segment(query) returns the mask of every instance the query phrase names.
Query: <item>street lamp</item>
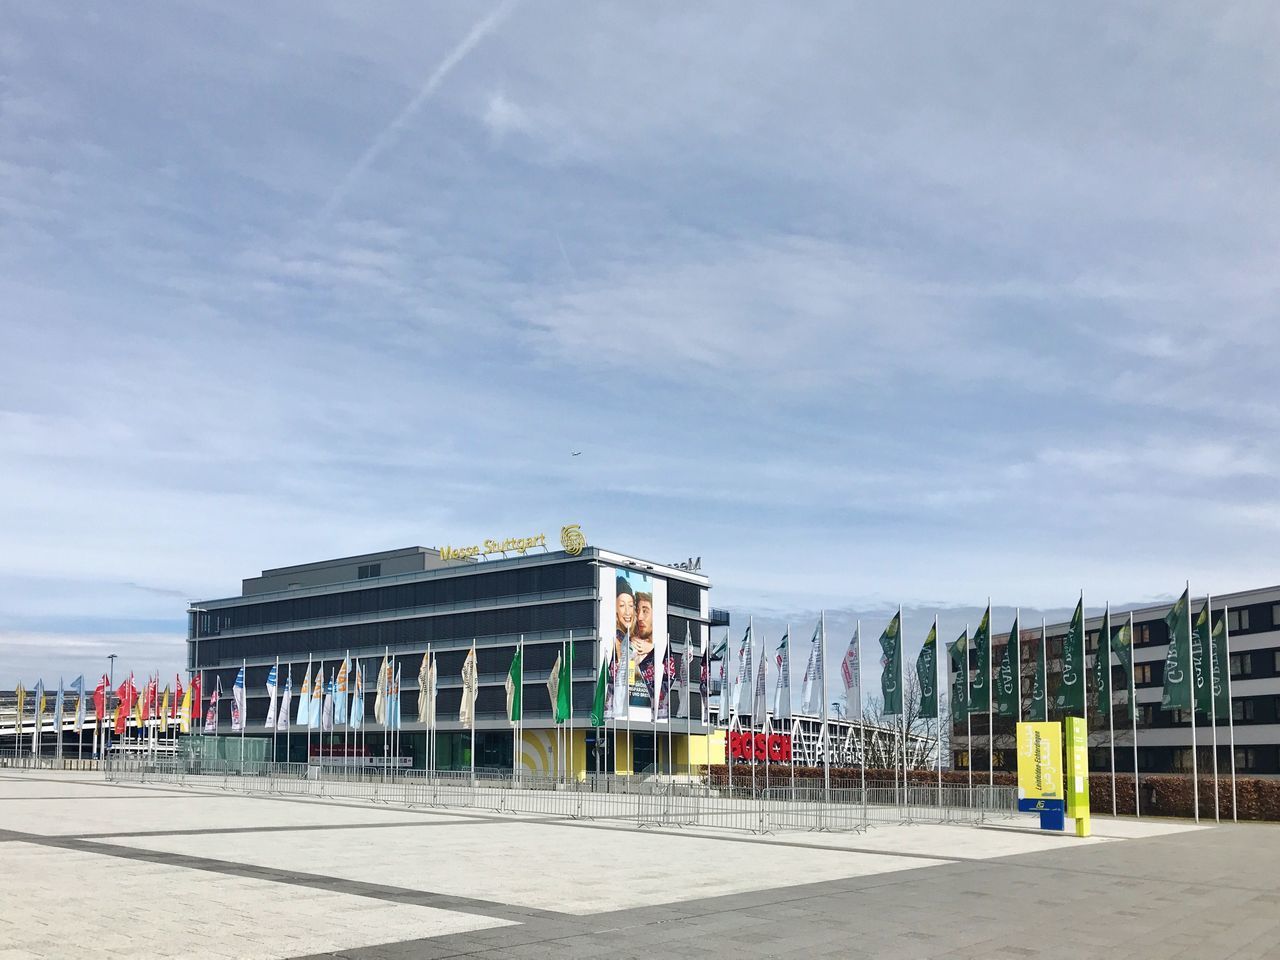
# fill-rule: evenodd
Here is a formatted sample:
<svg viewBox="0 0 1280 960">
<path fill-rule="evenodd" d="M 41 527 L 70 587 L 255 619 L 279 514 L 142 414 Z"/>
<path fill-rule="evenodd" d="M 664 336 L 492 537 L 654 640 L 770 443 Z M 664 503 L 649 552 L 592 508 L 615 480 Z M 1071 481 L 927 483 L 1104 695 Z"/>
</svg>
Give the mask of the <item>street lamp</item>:
<svg viewBox="0 0 1280 960">
<path fill-rule="evenodd" d="M 114 662 L 118 655 L 115 653 L 108 654 L 109 665 L 109 686 L 114 690 Z"/>
</svg>

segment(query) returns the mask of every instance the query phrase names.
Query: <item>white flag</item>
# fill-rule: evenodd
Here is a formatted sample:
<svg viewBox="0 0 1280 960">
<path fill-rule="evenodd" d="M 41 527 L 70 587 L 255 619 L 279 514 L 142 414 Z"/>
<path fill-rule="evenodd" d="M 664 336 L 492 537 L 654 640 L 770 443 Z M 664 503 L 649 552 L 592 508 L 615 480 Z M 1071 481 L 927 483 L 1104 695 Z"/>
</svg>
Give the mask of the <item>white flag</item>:
<svg viewBox="0 0 1280 960">
<path fill-rule="evenodd" d="M 822 704 L 824 679 L 821 675 L 823 667 L 821 652 L 821 625 L 815 629 L 811 643 L 811 651 L 804 677 L 802 693 L 802 706 L 806 712 L 815 715 L 819 713 Z"/>
<path fill-rule="evenodd" d="M 375 688 L 376 692 L 374 710 L 374 721 L 385 726 L 386 721 L 390 681 L 389 675 L 390 667 L 389 659 L 385 655 L 379 670 Z"/>
<path fill-rule="evenodd" d="M 690 630 L 687 624 L 686 630 L 685 647 L 681 660 L 681 671 L 679 685 L 681 699 L 680 712 L 679 716 L 683 718 L 691 718 L 691 678 L 693 654 Z"/>
<path fill-rule="evenodd" d="M 234 731 L 241 731 L 245 725 L 245 668 L 243 664 L 235 679 L 233 686 L 231 728 Z"/>
<path fill-rule="evenodd" d="M 474 727 L 475 717 L 475 707 L 478 691 L 478 672 L 474 645 L 468 653 L 461 672 L 463 686 L 459 717 L 460 722 L 469 729 Z"/>
<path fill-rule="evenodd" d="M 269 705 L 265 723 L 266 729 L 273 729 L 276 725 L 278 664 L 272 666 L 267 676 L 266 687 L 269 698 Z"/>
<path fill-rule="evenodd" d="M 855 704 L 861 717 L 860 660 L 860 632 L 855 632 L 844 657 L 841 666 L 842 681 L 845 689 L 846 715 Z"/>
<path fill-rule="evenodd" d="M 293 692 L 291 670 L 291 663 L 289 666 L 279 711 L 276 719 L 275 730 L 285 732 L 289 731 L 289 717 Z"/>
<path fill-rule="evenodd" d="M 778 676 L 775 689 L 774 708 L 774 714 L 777 719 L 789 718 L 791 714 L 790 689 L 789 631 L 783 637 L 777 649 L 775 658 L 778 671 Z"/>
</svg>

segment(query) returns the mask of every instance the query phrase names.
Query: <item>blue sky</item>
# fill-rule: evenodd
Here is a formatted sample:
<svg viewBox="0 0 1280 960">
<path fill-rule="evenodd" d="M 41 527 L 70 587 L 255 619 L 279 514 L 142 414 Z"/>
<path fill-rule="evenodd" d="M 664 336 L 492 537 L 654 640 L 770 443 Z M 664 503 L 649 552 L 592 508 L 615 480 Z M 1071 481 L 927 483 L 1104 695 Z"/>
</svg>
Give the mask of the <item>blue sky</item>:
<svg viewBox="0 0 1280 960">
<path fill-rule="evenodd" d="M 94 670 L 111 650 L 138 670 L 179 665 L 185 598 L 229 595 L 260 568 L 415 543 L 433 545 L 582 524 L 591 542 L 663 561 L 701 554 L 719 605 L 780 621 L 834 608 L 838 627 L 906 603 L 911 637 L 940 609 L 948 636 L 983 602 L 1062 610 L 1082 588 L 1090 607 L 1169 596 L 1186 580 L 1216 592 L 1273 582 L 1277 533 L 1277 287 L 1279 22 L 1273 4 L 1078 4 L 1051 10 L 1006 2 L 910 9 L 834 4 L 305 4 L 18 5 L 0 25 L 0 587 L 0 680 Z"/>
</svg>

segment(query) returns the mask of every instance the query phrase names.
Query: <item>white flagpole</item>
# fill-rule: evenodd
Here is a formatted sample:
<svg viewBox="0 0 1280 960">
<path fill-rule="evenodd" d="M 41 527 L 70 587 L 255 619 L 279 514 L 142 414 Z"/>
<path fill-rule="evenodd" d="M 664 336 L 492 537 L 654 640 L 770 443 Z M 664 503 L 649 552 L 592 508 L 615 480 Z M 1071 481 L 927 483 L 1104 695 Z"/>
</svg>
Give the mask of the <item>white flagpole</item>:
<svg viewBox="0 0 1280 960">
<path fill-rule="evenodd" d="M 1106 679 L 1106 705 L 1109 734 L 1113 817 L 1117 816 L 1117 797 L 1115 759 L 1114 710 L 1112 698 L 1111 649 L 1111 625 L 1108 599 L 1106 606 L 1101 640 L 1105 640 L 1106 650 L 1104 655 L 1101 642 L 1096 656 L 1104 657 L 1103 675 Z"/>
<path fill-rule="evenodd" d="M 757 713 L 756 680 L 755 673 L 758 667 L 753 658 L 751 674 L 747 679 L 751 686 L 751 700 L 750 731 L 751 743 L 750 764 L 752 780 L 752 800 L 757 799 L 756 776 L 756 770 L 757 766 L 754 749 L 754 738 Z M 754 647 L 756 643 L 756 638 L 753 630 L 751 638 L 751 646 Z"/>
<path fill-rule="evenodd" d="M 830 759 L 828 721 L 829 706 L 827 698 L 826 680 L 827 674 L 825 629 L 825 609 L 820 614 L 820 637 L 819 660 L 821 677 L 819 691 L 821 697 L 822 709 L 821 743 L 823 754 L 824 782 L 824 803 L 829 802 L 830 786 Z"/>
<path fill-rule="evenodd" d="M 855 640 L 857 654 L 856 661 L 856 689 L 858 704 L 859 746 L 860 790 L 863 809 L 863 825 L 867 825 L 868 809 L 868 800 L 866 790 L 866 758 L 865 735 L 865 720 L 861 679 L 861 653 L 860 618 L 856 621 Z"/>
<path fill-rule="evenodd" d="M 242 688 L 240 716 L 240 768 L 243 775 L 245 755 L 244 757 L 245 732 L 247 725 L 247 691 L 248 687 L 247 660 L 242 659 L 242 669 L 244 673 L 244 684 Z"/>
<path fill-rule="evenodd" d="M 788 729 L 795 729 L 794 713 L 791 689 L 792 674 L 790 668 L 791 664 L 790 649 L 791 644 L 790 637 L 790 625 L 789 622 L 786 626 L 786 639 L 787 645 L 785 657 L 785 667 L 787 671 L 786 681 L 787 703 L 787 719 Z M 792 798 L 794 802 L 795 790 L 795 754 L 794 749 L 790 755 L 789 765 L 790 769 L 790 789 Z"/>
<path fill-rule="evenodd" d="M 1220 823 L 1220 810 L 1218 757 L 1216 715 L 1216 693 L 1213 682 L 1216 675 L 1213 636 L 1213 622 L 1211 602 L 1211 595 L 1207 594 L 1205 603 L 1206 625 L 1206 631 L 1208 635 L 1209 657 L 1209 681 L 1212 754 L 1213 760 L 1214 790 L 1215 823 Z"/>
<path fill-rule="evenodd" d="M 1135 639 L 1133 615 L 1131 610 L 1129 616 L 1129 702 L 1131 717 L 1131 728 L 1133 740 L 1133 752 L 1135 816 L 1140 819 L 1140 790 L 1138 761 L 1137 718 L 1138 707 L 1136 701 L 1136 685 L 1134 676 L 1135 664 L 1134 657 Z"/>
<path fill-rule="evenodd" d="M 685 713 L 686 725 L 686 779 L 692 785 L 691 717 L 692 662 L 691 633 L 687 625 L 686 629 L 685 648 L 681 665 L 682 691 L 682 707 Z"/>
<path fill-rule="evenodd" d="M 988 596 L 987 618 L 988 622 L 987 647 L 988 655 L 987 674 L 984 679 L 988 695 L 989 787 L 994 787 L 994 731 L 993 708 L 995 697 L 994 685 L 991 678 L 991 672 L 993 656 L 993 631 L 991 600 Z M 1082 656 L 1081 661 L 1082 667 L 1084 662 Z M 1082 635 L 1083 633 L 1083 619 L 1082 621 Z"/>
<path fill-rule="evenodd" d="M 1188 580 L 1186 586 L 1186 594 L 1188 601 L 1186 615 L 1188 642 L 1187 652 L 1191 660 L 1190 669 L 1190 675 L 1192 679 L 1190 686 L 1190 720 L 1192 740 L 1191 752 L 1193 771 L 1193 797 L 1195 822 L 1199 823 L 1200 818 L 1198 788 L 1198 765 L 1196 731 L 1195 677 L 1196 671 L 1196 666 L 1194 654 L 1194 639 L 1192 631 L 1192 617 L 1190 593 Z"/>
<path fill-rule="evenodd" d="M 476 702 L 478 698 L 478 661 L 474 660 L 475 646 L 474 637 L 471 652 L 473 656 L 474 672 L 473 682 L 476 686 L 476 696 L 472 701 L 471 707 L 470 752 L 471 781 L 473 786 L 475 785 L 475 731 L 477 719 Z M 464 690 L 464 697 L 468 692 Z"/>
<path fill-rule="evenodd" d="M 935 709 L 937 729 L 936 765 L 937 771 L 938 802 L 939 814 L 942 808 L 942 714 L 941 677 L 942 655 L 945 651 L 942 647 L 938 633 L 938 621 L 935 613 L 933 629 L 935 641 Z"/>
<path fill-rule="evenodd" d="M 350 693 L 343 691 L 344 705 L 344 727 L 343 732 L 344 762 L 345 770 L 349 774 L 353 768 L 349 743 L 350 720 L 353 711 Z M 349 691 L 354 689 L 352 666 L 349 649 L 346 649 L 343 663 L 347 668 L 346 682 Z"/>
<path fill-rule="evenodd" d="M 1234 713 L 1231 689 L 1230 645 L 1229 607 L 1224 607 L 1223 613 L 1227 662 L 1225 668 L 1227 688 L 1229 727 L 1229 746 L 1231 766 L 1232 814 L 1233 822 L 1238 822 L 1238 816 L 1236 800 L 1236 761 L 1234 749 Z"/>
<path fill-rule="evenodd" d="M 973 766 L 971 709 L 966 709 L 966 741 L 969 807 L 973 809 Z M 966 702 L 967 708 L 971 701 L 970 667 L 969 662 L 970 638 L 969 627 L 967 623 L 965 632 L 966 640 L 964 667 L 966 687 Z M 1047 690 L 1046 692 L 1046 705 L 1047 703 Z"/>
<path fill-rule="evenodd" d="M 665 691 L 667 737 L 668 743 L 667 770 L 669 780 L 674 780 L 673 731 L 671 701 L 675 677 L 671 675 L 667 665 L 674 667 L 674 661 L 672 654 L 671 638 L 668 631 L 666 649 L 664 653 L 662 687 Z"/>
</svg>

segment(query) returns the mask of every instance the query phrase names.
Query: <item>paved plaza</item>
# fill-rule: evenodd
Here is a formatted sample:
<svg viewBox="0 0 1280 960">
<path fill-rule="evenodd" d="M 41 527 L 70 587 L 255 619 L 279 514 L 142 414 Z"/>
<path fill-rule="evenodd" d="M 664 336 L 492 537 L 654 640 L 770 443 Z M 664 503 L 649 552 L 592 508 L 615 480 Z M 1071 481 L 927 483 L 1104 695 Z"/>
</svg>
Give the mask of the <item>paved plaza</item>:
<svg viewBox="0 0 1280 960">
<path fill-rule="evenodd" d="M 320 799 L 255 797 L 161 785 L 108 783 L 96 774 L 5 771 L 0 782 L 0 959 L 57 957 L 240 958 L 446 958 L 603 957 L 1080 958 L 1084 957 L 1221 958 L 1280 957 L 1280 825 L 1202 826 L 1162 821 L 1095 820 L 1095 837 L 1085 840 L 1036 832 L 1030 817 L 986 826 L 886 825 L 861 834 L 791 833 L 768 837 L 704 830 L 644 830 L 606 823 L 464 811 L 408 809 Z"/>
</svg>

